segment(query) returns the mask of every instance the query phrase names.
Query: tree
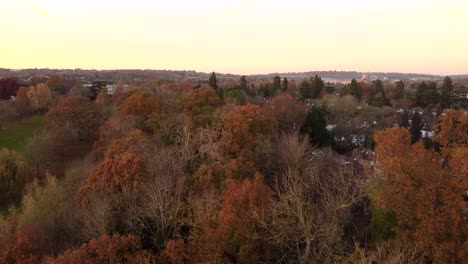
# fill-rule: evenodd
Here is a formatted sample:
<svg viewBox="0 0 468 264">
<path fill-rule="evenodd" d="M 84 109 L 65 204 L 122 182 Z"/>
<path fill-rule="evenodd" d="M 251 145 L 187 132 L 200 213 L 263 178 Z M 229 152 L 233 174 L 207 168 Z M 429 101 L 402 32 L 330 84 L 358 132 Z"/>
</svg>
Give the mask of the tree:
<svg viewBox="0 0 468 264">
<path fill-rule="evenodd" d="M 235 107 L 232 111 L 224 115 L 221 122 L 219 123 L 218 128 L 221 133 L 221 150 L 224 156 L 232 157 L 234 158 L 243 155 L 245 156 L 253 151 L 260 142 L 260 138 L 264 137 L 268 138 L 272 136 L 276 126 L 274 120 L 270 117 L 257 105 L 247 104 L 247 105 Z"/>
<path fill-rule="evenodd" d="M 443 109 L 448 108 L 450 108 L 453 102 L 453 98 L 452 100 L 453 94 L 453 83 L 450 77 L 448 77 L 448 76 L 444 78 L 443 83 L 441 89 L 441 106 Z"/>
<path fill-rule="evenodd" d="M 284 132 L 289 131 L 298 130 L 302 125 L 306 117 L 307 113 L 307 108 L 305 104 L 297 100 L 292 96 L 288 93 L 284 93 L 286 94 L 281 94 L 270 99 L 262 106 L 263 110 L 268 113 L 275 118 L 278 124 L 279 129 Z"/>
<path fill-rule="evenodd" d="M 132 235 L 123 235 L 115 234 L 111 236 L 104 235 L 97 239 L 93 239 L 88 243 L 82 245 L 79 249 L 73 250 L 68 250 L 54 260 L 53 263 L 61 264 L 84 263 L 94 264 L 107 263 L 155 263 L 155 257 L 142 249 L 141 240 L 139 237 Z"/>
<path fill-rule="evenodd" d="M 412 121 L 409 128 L 412 136 L 412 138 L 411 142 L 414 143 L 419 141 L 421 137 L 421 131 L 424 126 L 424 124 L 421 115 L 417 112 L 415 112 L 412 117 Z"/>
<path fill-rule="evenodd" d="M 248 88 L 248 84 L 247 80 L 245 76 L 241 76 L 240 81 L 240 89 L 246 92 L 247 94 L 249 90 Z"/>
<path fill-rule="evenodd" d="M 275 76 L 273 80 L 273 88 L 272 86 L 273 91 L 273 95 L 277 93 L 277 92 L 281 90 L 281 78 L 279 76 Z"/>
<path fill-rule="evenodd" d="M 31 171 L 27 162 L 20 154 L 14 151 L 9 150 L 5 148 L 1 148 L 0 151 L 0 205 L 7 205 L 10 203 L 19 201 L 21 197 L 23 190 L 27 183 L 31 182 L 33 178 Z"/>
<path fill-rule="evenodd" d="M 359 84 L 355 79 L 352 79 L 352 80 L 349 86 L 349 94 L 354 96 L 359 100 L 361 100 L 362 94 L 362 89 Z"/>
<path fill-rule="evenodd" d="M 386 97 L 383 83 L 378 79 L 375 83 L 374 88 L 372 92 L 371 99 L 372 104 L 373 104 L 380 107 L 384 105 L 388 104 L 387 98 Z"/>
<path fill-rule="evenodd" d="M 192 124 L 196 127 L 204 127 L 213 123 L 216 117 L 214 113 L 215 109 L 222 105 L 222 101 L 218 94 L 212 88 L 208 87 L 202 87 L 197 89 L 192 89 L 189 93 L 183 100 L 183 104 L 184 108 L 190 112 Z"/>
<path fill-rule="evenodd" d="M 13 106 L 10 101 L 0 101 L 0 130 L 2 130 L 2 126 L 6 123 L 10 122 L 15 120 L 18 115 L 18 114 Z"/>
<path fill-rule="evenodd" d="M 125 118 L 131 116 L 137 117 L 144 120 L 148 118 L 150 114 L 160 111 L 160 107 L 156 97 L 144 91 L 138 91 L 129 96 L 125 101 L 123 105 L 120 110 L 121 116 Z"/>
<path fill-rule="evenodd" d="M 422 97 L 422 101 L 423 105 L 430 106 L 436 106 L 440 101 L 440 94 L 438 93 L 436 84 L 434 82 L 430 82 L 427 88 L 424 92 Z"/>
<path fill-rule="evenodd" d="M 394 213 L 397 217 L 398 222 L 397 237 L 402 243 L 413 243 L 421 253 L 425 254 L 429 261 L 436 263 L 460 263 L 466 253 L 466 237 L 468 231 L 461 212 L 464 207 L 464 202 L 461 193 L 467 182 L 466 176 L 454 174 L 449 170 L 441 166 L 439 162 L 441 158 L 435 151 L 425 149 L 422 143 L 411 144 L 411 134 L 407 129 L 396 127 L 377 132 L 375 135 L 377 158 L 382 173 L 375 177 L 377 195 L 380 206 Z"/>
<path fill-rule="evenodd" d="M 285 77 L 284 76 L 282 83 L 282 91 L 284 92 L 288 90 L 288 87 L 289 83 L 287 78 Z"/>
<path fill-rule="evenodd" d="M 395 83 L 395 87 L 393 95 L 393 99 L 398 100 L 403 99 L 404 95 L 404 90 L 405 86 L 404 82 L 400 80 Z"/>
<path fill-rule="evenodd" d="M 56 95 L 65 95 L 67 92 L 67 88 L 65 83 L 66 81 L 64 77 L 59 75 L 52 75 L 47 81 L 47 85 L 51 90 L 52 93 Z"/>
<path fill-rule="evenodd" d="M 27 96 L 34 110 L 38 112 L 46 112 L 52 102 L 52 95 L 51 91 L 47 85 L 43 83 L 41 83 L 34 86 L 29 87 L 28 91 L 27 92 Z"/>
<path fill-rule="evenodd" d="M 90 101 L 88 98 L 76 96 L 68 96 L 60 100 L 57 105 L 50 109 L 46 116 L 46 125 L 49 130 L 53 130 L 58 132 L 66 128 L 76 133 L 76 141 L 92 142 L 98 137 L 98 133 L 102 120 L 102 114 L 100 108 L 95 103 Z"/>
<path fill-rule="evenodd" d="M 217 93 L 219 88 L 218 85 L 217 80 L 215 72 L 212 72 L 212 73 L 209 79 L 209 84 Z"/>
<path fill-rule="evenodd" d="M 324 83 L 321 78 L 317 75 L 315 75 L 315 77 L 310 80 L 311 98 L 314 99 L 318 98 L 320 95 L 324 86 Z"/>
<path fill-rule="evenodd" d="M 104 155 L 104 160 L 97 166 L 94 169 L 83 184 L 78 191 L 78 197 L 83 201 L 86 195 L 92 192 L 100 192 L 109 195 L 120 194 L 129 190 L 135 190 L 141 187 L 141 184 L 147 180 L 148 172 L 143 157 L 145 147 L 149 144 L 145 135 L 140 130 L 135 130 L 127 137 L 113 142 Z"/>
<path fill-rule="evenodd" d="M 9 100 L 13 96 L 16 94 L 16 84 L 17 82 L 15 78 L 3 78 L 5 79 L 0 79 L 0 100 Z"/>
<path fill-rule="evenodd" d="M 303 98 L 304 99 L 308 99 L 312 98 L 312 91 L 311 84 L 306 80 L 305 80 L 301 83 L 300 92 L 300 93 Z"/>
<path fill-rule="evenodd" d="M 21 115 L 25 115 L 30 113 L 32 109 L 31 108 L 31 104 L 29 99 L 27 95 L 28 88 L 23 86 L 21 86 L 18 90 L 13 105 L 18 113 Z"/>
<path fill-rule="evenodd" d="M 324 117 L 324 111 L 316 106 L 314 106 L 309 109 L 308 114 L 306 120 L 304 124 L 300 130 L 302 134 L 305 134 L 309 136 L 310 142 L 313 145 L 319 146 L 319 147 L 332 145 L 334 140 L 332 136 L 329 133 L 326 128 L 326 121 Z"/>
<path fill-rule="evenodd" d="M 450 159 L 451 152 L 458 148 L 464 148 L 468 147 L 468 115 L 462 110 L 458 110 L 450 109 L 444 111 L 443 115 L 438 118 L 436 124 L 434 125 L 435 137 L 434 139 L 442 146 L 442 150 L 443 154 L 446 159 Z"/>
<path fill-rule="evenodd" d="M 422 82 L 420 83 L 419 84 L 416 92 L 415 103 L 418 107 L 419 106 L 423 107 L 427 105 L 424 104 L 424 94 L 426 94 L 428 89 L 428 87 L 426 83 L 424 82 Z"/>
</svg>

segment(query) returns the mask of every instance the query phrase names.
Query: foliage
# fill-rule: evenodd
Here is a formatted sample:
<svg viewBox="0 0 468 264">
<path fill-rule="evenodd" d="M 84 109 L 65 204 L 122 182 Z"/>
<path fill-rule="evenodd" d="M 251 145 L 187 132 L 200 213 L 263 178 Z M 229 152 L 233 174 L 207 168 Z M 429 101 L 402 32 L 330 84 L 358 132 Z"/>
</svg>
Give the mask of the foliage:
<svg viewBox="0 0 468 264">
<path fill-rule="evenodd" d="M 46 114 L 46 125 L 49 130 L 59 131 L 67 128 L 76 133 L 76 140 L 80 141 L 91 142 L 97 138 L 99 126 L 101 125 L 102 117 L 101 109 L 95 103 L 90 101 L 88 98 L 76 96 L 70 96 L 62 99 Z"/>
<path fill-rule="evenodd" d="M 120 110 L 121 116 L 124 117 L 132 116 L 136 116 L 140 118 L 145 119 L 149 117 L 149 115 L 160 110 L 160 107 L 156 97 L 146 92 L 142 91 L 131 94 L 125 101 L 123 105 Z"/>
<path fill-rule="evenodd" d="M 411 136 L 408 130 L 401 128 L 392 128 L 376 133 L 375 138 L 377 145 L 377 155 L 382 171 L 378 196 L 383 207 L 392 212 L 397 216 L 399 227 L 397 236 L 404 241 L 416 241 L 421 251 L 427 251 L 428 257 L 439 263 L 456 263 L 465 251 L 464 238 L 467 234 L 467 229 L 462 216 L 463 200 L 460 194 L 463 190 L 462 186 L 466 186 L 466 177 L 456 177 L 448 170 L 440 166 L 438 153 L 425 149 L 421 143 L 411 144 Z"/>
<path fill-rule="evenodd" d="M 52 102 L 52 93 L 50 89 L 46 84 L 41 83 L 34 86 L 29 87 L 26 93 L 29 100 L 33 109 L 38 112 L 43 112 L 47 111 Z"/>
<path fill-rule="evenodd" d="M 53 263 L 59 264 L 76 263 L 96 264 L 105 263 L 155 263 L 155 257 L 149 253 L 142 250 L 142 246 L 139 237 L 131 235 L 120 235 L 116 234 L 111 236 L 107 235 L 103 235 L 98 239 L 93 239 L 88 243 L 82 245 L 79 249 L 67 251 L 56 259 L 51 262 Z"/>
<path fill-rule="evenodd" d="M 299 101 L 292 97 L 289 93 L 284 93 L 269 99 L 261 108 L 270 115 L 275 118 L 278 124 L 278 128 L 282 131 L 289 131 L 298 130 L 302 125 L 305 119 L 307 113 L 305 104 Z"/>
<path fill-rule="evenodd" d="M 266 114 L 259 106 L 248 104 L 247 105 L 235 107 L 232 111 L 224 115 L 218 127 L 221 132 L 221 150 L 224 156 L 229 157 L 238 157 L 242 155 L 245 157 L 252 153 L 257 144 L 260 144 L 260 140 L 262 136 L 267 138 L 273 135 L 276 125 L 273 119 Z"/>
<path fill-rule="evenodd" d="M 0 152 L 0 204 L 7 204 L 13 202 L 18 202 L 22 194 L 23 190 L 27 183 L 32 182 L 32 174 L 29 166 L 26 160 L 21 155 L 14 151 L 9 150 L 1 147 Z"/>
<path fill-rule="evenodd" d="M 326 122 L 324 116 L 324 111 L 317 107 L 312 107 L 309 111 L 305 122 L 301 128 L 300 132 L 309 136 L 310 142 L 313 145 L 319 146 L 319 147 L 332 145 L 334 140 L 326 128 Z"/>
</svg>

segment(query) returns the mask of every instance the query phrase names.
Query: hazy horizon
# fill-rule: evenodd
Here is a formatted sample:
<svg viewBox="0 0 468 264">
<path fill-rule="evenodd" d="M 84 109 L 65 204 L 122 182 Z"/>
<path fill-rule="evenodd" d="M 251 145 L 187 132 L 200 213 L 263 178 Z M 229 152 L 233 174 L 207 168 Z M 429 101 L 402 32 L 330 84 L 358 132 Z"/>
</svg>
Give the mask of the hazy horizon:
<svg viewBox="0 0 468 264">
<path fill-rule="evenodd" d="M 355 1 L 333 0 L 328 2 L 296 0 L 287 2 L 258 0 L 250 1 L 244 0 L 226 3 L 220 1 L 206 0 L 198 1 L 178 0 L 169 2 L 136 0 L 131 3 L 124 1 L 92 1 L 68 2 L 53 0 L 8 0 L 2 4 L 1 24 L 8 25 L 4 30 L 5 41 L 0 44 L 2 61 L 0 67 L 18 69 L 30 68 L 81 69 L 153 69 L 211 71 L 236 74 L 259 74 L 297 72 L 331 69 L 338 71 L 417 73 L 424 74 L 455 75 L 468 73 L 468 2 L 459 0 L 438 1 L 434 0 L 390 1 L 378 1 L 362 0 Z"/>
</svg>

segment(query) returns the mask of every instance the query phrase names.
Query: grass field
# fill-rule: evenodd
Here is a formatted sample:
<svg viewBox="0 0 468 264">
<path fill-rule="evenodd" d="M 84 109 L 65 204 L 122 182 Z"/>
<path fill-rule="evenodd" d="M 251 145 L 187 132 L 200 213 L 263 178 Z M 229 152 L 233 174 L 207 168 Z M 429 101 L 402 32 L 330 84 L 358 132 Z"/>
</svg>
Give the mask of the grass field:
<svg viewBox="0 0 468 264">
<path fill-rule="evenodd" d="M 0 147 L 5 147 L 17 151 L 22 151 L 27 140 L 29 138 L 35 134 L 41 132 L 44 128 L 45 124 L 43 116 L 32 116 L 34 117 L 29 117 L 16 122 L 3 125 L 0 131 Z"/>
</svg>

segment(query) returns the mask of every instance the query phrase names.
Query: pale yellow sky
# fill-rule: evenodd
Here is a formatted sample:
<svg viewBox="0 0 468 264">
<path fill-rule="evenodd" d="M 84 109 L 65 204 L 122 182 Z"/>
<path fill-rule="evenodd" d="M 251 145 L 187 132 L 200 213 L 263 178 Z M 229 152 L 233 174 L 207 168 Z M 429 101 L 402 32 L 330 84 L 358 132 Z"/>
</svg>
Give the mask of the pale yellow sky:
<svg viewBox="0 0 468 264">
<path fill-rule="evenodd" d="M 13 68 L 47 67 L 52 68 L 86 68 L 103 69 L 136 68 L 212 71 L 246 74 L 255 73 L 321 70 L 389 71 L 446 74 L 468 73 L 468 0 L 336 0 L 320 1 L 290 0 L 286 1 L 264 0 L 245 0 L 224 2 L 212 0 L 183 0 L 161 1 L 139 0 L 128 1 L 92 0 L 71 1 L 57 0 L 0 0 L 0 30 L 2 37 L 0 44 L 0 67 Z"/>
</svg>

